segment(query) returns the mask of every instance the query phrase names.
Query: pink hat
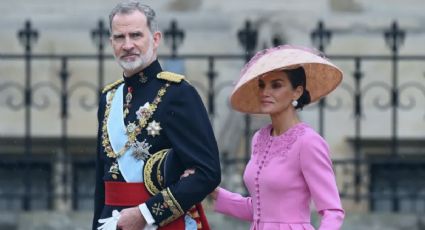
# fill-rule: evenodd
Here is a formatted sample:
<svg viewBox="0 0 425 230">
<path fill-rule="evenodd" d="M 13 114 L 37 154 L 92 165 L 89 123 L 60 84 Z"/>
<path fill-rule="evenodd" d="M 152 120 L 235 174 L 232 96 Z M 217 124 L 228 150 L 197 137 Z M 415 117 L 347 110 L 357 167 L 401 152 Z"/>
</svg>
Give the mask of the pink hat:
<svg viewBox="0 0 425 230">
<path fill-rule="evenodd" d="M 260 104 L 258 96 L 258 82 L 253 80 L 264 74 L 272 71 L 288 69 L 292 69 L 302 66 L 306 75 L 306 87 L 310 94 L 311 102 L 315 102 L 335 89 L 342 80 L 342 71 L 336 66 L 323 57 L 318 52 L 308 48 L 285 45 L 260 51 L 245 65 L 241 72 L 241 76 L 234 88 L 230 98 L 231 105 L 235 110 L 246 113 L 260 113 Z"/>
</svg>

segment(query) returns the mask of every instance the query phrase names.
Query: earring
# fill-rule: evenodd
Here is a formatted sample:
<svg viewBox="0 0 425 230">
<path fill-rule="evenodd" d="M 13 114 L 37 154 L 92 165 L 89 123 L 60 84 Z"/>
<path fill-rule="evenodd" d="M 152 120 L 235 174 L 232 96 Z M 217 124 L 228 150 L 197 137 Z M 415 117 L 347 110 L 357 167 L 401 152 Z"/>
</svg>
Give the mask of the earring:
<svg viewBox="0 0 425 230">
<path fill-rule="evenodd" d="M 296 100 L 292 100 L 291 104 L 292 104 L 293 107 L 296 107 L 298 105 L 298 101 Z"/>
</svg>

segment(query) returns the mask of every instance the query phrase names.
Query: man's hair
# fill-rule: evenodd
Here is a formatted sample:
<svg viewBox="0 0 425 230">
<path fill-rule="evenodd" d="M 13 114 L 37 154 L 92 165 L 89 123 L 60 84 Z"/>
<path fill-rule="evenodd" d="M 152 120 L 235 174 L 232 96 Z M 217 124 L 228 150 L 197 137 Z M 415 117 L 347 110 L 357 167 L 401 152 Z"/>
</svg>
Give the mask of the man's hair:
<svg viewBox="0 0 425 230">
<path fill-rule="evenodd" d="M 136 0 L 129 0 L 118 3 L 114 8 L 113 8 L 109 15 L 109 28 L 111 33 L 112 31 L 112 20 L 115 15 L 120 14 L 129 14 L 135 11 L 139 11 L 145 15 L 147 19 L 147 23 L 148 27 L 152 34 L 158 31 L 158 24 L 156 20 L 156 14 L 155 12 L 150 6 L 142 4 L 140 1 Z"/>
</svg>

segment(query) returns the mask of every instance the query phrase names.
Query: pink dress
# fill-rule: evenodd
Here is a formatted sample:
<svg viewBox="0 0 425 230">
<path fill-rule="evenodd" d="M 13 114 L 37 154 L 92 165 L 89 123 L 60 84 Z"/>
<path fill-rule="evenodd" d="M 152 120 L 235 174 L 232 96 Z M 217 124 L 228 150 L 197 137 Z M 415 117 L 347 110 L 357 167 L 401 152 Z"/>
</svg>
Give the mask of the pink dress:
<svg viewBox="0 0 425 230">
<path fill-rule="evenodd" d="M 304 123 L 299 123 L 288 130 L 280 136 L 271 136 L 271 125 L 261 128 L 254 136 L 252 142 L 252 154 L 244 173 L 244 181 L 251 197 L 244 197 L 221 188 L 220 187 L 215 205 L 215 211 L 244 220 L 251 221 L 251 230 L 313 230 L 310 220 L 310 204 L 312 199 L 321 218 L 319 230 L 332 230 L 340 229 L 344 218 L 344 211 L 342 207 L 329 154 L 329 148 L 323 138 L 310 127 Z"/>
</svg>

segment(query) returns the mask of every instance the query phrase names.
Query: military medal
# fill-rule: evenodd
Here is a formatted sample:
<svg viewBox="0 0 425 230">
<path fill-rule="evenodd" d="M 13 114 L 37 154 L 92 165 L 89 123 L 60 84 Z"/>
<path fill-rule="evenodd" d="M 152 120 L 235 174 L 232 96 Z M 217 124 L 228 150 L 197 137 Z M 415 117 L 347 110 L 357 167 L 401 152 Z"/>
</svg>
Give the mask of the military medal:
<svg viewBox="0 0 425 230">
<path fill-rule="evenodd" d="M 138 130 L 138 127 L 135 122 L 131 122 L 127 125 L 126 130 L 126 132 L 128 136 L 128 142 L 133 143 L 135 141 L 136 141 L 137 134 L 138 134 L 136 130 Z"/>
<path fill-rule="evenodd" d="M 152 113 L 150 109 L 151 108 L 151 104 L 150 106 L 149 102 L 147 102 L 142 106 L 140 106 L 138 110 L 136 112 L 137 119 L 140 120 L 146 117 L 150 116 L 151 112 Z"/>
<path fill-rule="evenodd" d="M 119 172 L 119 168 L 117 163 L 115 162 L 113 162 L 109 170 L 109 173 L 113 174 L 111 175 L 113 179 L 117 179 L 119 174 L 120 174 Z"/>
<path fill-rule="evenodd" d="M 125 98 L 126 100 L 126 104 L 124 106 L 124 118 L 128 115 L 130 107 L 131 107 L 131 104 L 130 103 L 132 99 L 133 88 L 132 87 L 128 87 L 128 91 Z"/>
<path fill-rule="evenodd" d="M 160 135 L 160 131 L 162 128 L 160 126 L 160 122 L 156 122 L 154 119 L 153 121 L 149 123 L 147 128 L 146 129 L 148 133 L 148 135 L 150 135 L 154 137 L 157 135 Z"/>
<path fill-rule="evenodd" d="M 157 95 L 152 103 L 145 103 L 145 105 L 139 108 L 139 109 L 136 113 L 138 120 L 139 121 L 131 122 L 125 127 L 126 134 L 128 139 L 124 146 L 120 150 L 116 152 L 112 149 L 109 139 L 107 128 L 107 123 L 111 108 L 111 103 L 113 96 L 114 98 L 115 90 L 110 92 L 111 94 L 108 99 L 105 109 L 105 113 L 104 118 L 102 124 L 102 146 L 103 146 L 107 156 L 111 158 L 117 158 L 123 155 L 128 149 L 132 147 L 136 147 L 136 149 L 140 149 L 140 152 L 143 152 L 137 143 L 137 137 L 148 124 L 148 120 L 152 117 L 158 106 L 161 101 L 161 97 L 165 94 L 166 90 L 170 85 L 168 81 L 164 86 L 159 89 Z M 159 131 L 161 130 L 160 123 L 152 120 L 147 128 L 148 135 L 154 136 L 159 135 Z M 130 96 L 126 98 L 126 102 L 128 98 L 128 105 L 130 105 L 131 97 Z M 147 158 L 151 155 L 140 156 L 141 159 L 147 157 Z"/>
<path fill-rule="evenodd" d="M 151 155 L 149 152 L 149 150 L 152 145 L 150 145 L 146 142 L 146 138 L 143 142 L 135 141 L 132 146 L 134 150 L 132 154 L 132 155 L 135 159 L 140 160 L 146 161 Z"/>
</svg>

